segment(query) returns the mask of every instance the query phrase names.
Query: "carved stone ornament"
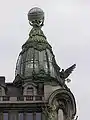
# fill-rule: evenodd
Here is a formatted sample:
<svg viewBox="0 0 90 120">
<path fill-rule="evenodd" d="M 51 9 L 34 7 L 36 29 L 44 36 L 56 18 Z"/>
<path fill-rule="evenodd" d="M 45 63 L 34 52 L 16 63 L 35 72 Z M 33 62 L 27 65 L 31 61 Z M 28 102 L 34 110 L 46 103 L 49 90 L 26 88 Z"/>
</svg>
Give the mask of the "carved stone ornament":
<svg viewBox="0 0 90 120">
<path fill-rule="evenodd" d="M 49 105 L 56 105 L 57 112 L 59 109 L 63 109 L 62 110 L 64 114 L 65 119 L 68 120 L 72 120 L 72 118 L 74 118 L 76 114 L 76 104 L 75 99 L 72 93 L 70 92 L 72 91 L 68 91 L 64 89 L 58 89 L 52 93 L 49 98 Z"/>
<path fill-rule="evenodd" d="M 57 120 L 57 115 L 56 106 L 55 105 L 51 105 L 47 107 L 47 105 L 44 110 L 43 108 L 43 112 L 45 116 L 47 119 L 48 120 Z"/>
</svg>

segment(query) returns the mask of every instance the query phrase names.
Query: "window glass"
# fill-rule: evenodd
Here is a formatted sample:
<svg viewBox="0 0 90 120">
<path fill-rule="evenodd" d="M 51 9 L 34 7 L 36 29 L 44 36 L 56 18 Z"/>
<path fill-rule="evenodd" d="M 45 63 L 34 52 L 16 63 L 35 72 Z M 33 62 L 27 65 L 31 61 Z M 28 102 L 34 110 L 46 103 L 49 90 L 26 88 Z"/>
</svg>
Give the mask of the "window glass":
<svg viewBox="0 0 90 120">
<path fill-rule="evenodd" d="M 33 61 L 29 62 L 31 61 L 27 62 L 26 63 L 26 68 L 27 70 L 31 68 L 33 68 Z"/>
<path fill-rule="evenodd" d="M 47 61 L 43 61 L 45 62 L 43 63 L 45 72 L 48 72 L 48 68 Z"/>
<path fill-rule="evenodd" d="M 33 113 L 26 113 L 26 120 L 33 120 Z"/>
<path fill-rule="evenodd" d="M 17 114 L 13 112 L 11 112 L 10 115 L 10 119 L 8 120 L 17 120 Z"/>
<path fill-rule="evenodd" d="M 19 113 L 18 120 L 23 120 L 24 119 L 23 114 L 24 113 Z"/>
<path fill-rule="evenodd" d="M 40 53 L 39 51 L 39 61 L 43 61 L 47 59 L 46 58 L 45 51 L 41 51 Z"/>
<path fill-rule="evenodd" d="M 39 69 L 44 69 L 46 71 L 47 66 L 46 55 L 45 50 L 40 52 L 39 53 Z"/>
<path fill-rule="evenodd" d="M 48 65 L 47 67 L 47 64 L 46 53 L 45 49 L 44 51 L 39 51 L 35 50 L 35 54 L 34 65 L 35 71 L 37 74 L 39 70 L 42 69 L 43 69 L 47 72 Z"/>
<path fill-rule="evenodd" d="M 26 61 L 25 70 L 25 76 L 30 76 L 32 74 L 33 70 L 33 61 L 30 62 L 29 60 L 27 63 Z"/>
<path fill-rule="evenodd" d="M 38 74 L 39 68 L 39 62 L 37 61 L 34 62 L 34 66 L 35 70 L 34 68 L 36 74 L 37 72 Z"/>
<path fill-rule="evenodd" d="M 29 48 L 27 52 L 27 54 L 26 61 L 31 60 L 29 61 L 33 60 L 34 51 L 33 48 Z"/>
<path fill-rule="evenodd" d="M 52 57 L 53 57 L 50 51 L 50 50 L 47 49 L 48 60 L 51 62 L 52 62 Z"/>
<path fill-rule="evenodd" d="M 41 120 L 41 113 L 36 113 L 36 120 Z"/>
<path fill-rule="evenodd" d="M 8 113 L 3 113 L 3 120 L 8 120 Z"/>
<path fill-rule="evenodd" d="M 39 53 L 36 49 L 34 52 L 34 64 L 35 72 L 38 73 L 39 67 Z"/>
<path fill-rule="evenodd" d="M 35 61 L 34 64 L 34 68 L 37 69 L 38 67 L 39 62 L 37 61 Z"/>
<path fill-rule="evenodd" d="M 32 87 L 28 87 L 27 90 L 27 95 L 33 95 L 33 88 Z"/>
</svg>

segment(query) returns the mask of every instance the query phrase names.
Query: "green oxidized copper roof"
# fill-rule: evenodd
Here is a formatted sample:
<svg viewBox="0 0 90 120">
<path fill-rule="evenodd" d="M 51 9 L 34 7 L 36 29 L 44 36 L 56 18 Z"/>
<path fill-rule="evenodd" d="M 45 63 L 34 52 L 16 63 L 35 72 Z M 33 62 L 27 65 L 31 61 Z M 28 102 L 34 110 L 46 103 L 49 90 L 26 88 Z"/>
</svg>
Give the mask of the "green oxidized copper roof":
<svg viewBox="0 0 90 120">
<path fill-rule="evenodd" d="M 42 28 L 37 27 L 33 27 L 30 32 L 28 40 L 26 42 L 22 47 L 23 49 L 26 48 L 31 47 L 41 50 L 48 48 L 51 49 L 51 47 L 49 43 L 47 41 L 46 37 L 41 29 Z"/>
<path fill-rule="evenodd" d="M 41 29 L 42 28 L 37 28 L 39 27 L 35 28 L 32 28 L 31 32 L 30 30 L 29 39 L 27 40 L 33 41 L 46 42 L 47 42 L 46 37 Z"/>
</svg>

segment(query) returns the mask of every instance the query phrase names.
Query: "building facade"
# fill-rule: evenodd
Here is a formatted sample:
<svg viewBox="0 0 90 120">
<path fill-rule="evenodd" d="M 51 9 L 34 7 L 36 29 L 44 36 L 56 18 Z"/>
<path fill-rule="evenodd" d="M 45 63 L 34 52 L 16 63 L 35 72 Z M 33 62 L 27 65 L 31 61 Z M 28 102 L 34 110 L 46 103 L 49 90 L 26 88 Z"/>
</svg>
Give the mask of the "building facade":
<svg viewBox="0 0 90 120">
<path fill-rule="evenodd" d="M 15 77 L 13 83 L 5 83 L 5 77 L 1 76 L 0 79 L 0 120 L 74 120 L 76 113 L 76 104 L 75 99 L 71 91 L 67 86 L 65 82 L 75 67 L 75 64 L 66 70 L 61 69 L 57 64 L 55 59 L 55 55 L 53 53 L 51 45 L 48 42 L 46 37 L 41 29 L 44 24 L 44 12 L 39 8 L 36 7 L 31 9 L 28 13 L 28 18 L 29 22 L 32 27 L 31 31 L 30 32 L 28 40 L 22 45 L 22 50 L 19 55 L 16 66 Z"/>
</svg>

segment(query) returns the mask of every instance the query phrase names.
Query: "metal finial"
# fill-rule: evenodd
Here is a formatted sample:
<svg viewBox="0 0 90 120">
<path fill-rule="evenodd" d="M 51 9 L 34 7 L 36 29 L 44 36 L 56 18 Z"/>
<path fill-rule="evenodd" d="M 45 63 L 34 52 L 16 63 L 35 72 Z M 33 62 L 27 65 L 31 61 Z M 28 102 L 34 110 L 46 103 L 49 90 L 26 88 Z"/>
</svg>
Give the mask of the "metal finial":
<svg viewBox="0 0 90 120">
<path fill-rule="evenodd" d="M 42 9 L 37 7 L 35 7 L 31 9 L 28 13 L 28 19 L 31 26 L 36 27 L 42 27 L 44 22 L 44 13 Z"/>
</svg>

